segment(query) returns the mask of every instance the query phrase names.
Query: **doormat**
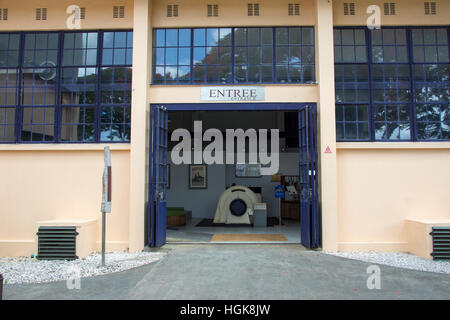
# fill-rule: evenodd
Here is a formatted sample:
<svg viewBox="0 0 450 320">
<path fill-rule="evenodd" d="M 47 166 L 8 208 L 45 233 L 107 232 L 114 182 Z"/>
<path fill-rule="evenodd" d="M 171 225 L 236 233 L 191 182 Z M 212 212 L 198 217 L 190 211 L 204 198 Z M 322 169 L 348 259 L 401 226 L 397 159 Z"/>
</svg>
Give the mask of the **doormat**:
<svg viewBox="0 0 450 320">
<path fill-rule="evenodd" d="M 214 223 L 214 219 L 203 219 L 195 226 L 198 227 L 253 227 L 253 225 L 251 224 L 232 224 L 218 223 Z M 272 227 L 276 225 L 279 225 L 279 219 L 276 217 L 268 217 L 267 220 L 267 227 Z M 283 222 L 282 225 L 284 225 Z"/>
<path fill-rule="evenodd" d="M 288 241 L 285 235 L 281 234 L 216 234 L 212 237 L 211 242 L 286 242 Z"/>
</svg>

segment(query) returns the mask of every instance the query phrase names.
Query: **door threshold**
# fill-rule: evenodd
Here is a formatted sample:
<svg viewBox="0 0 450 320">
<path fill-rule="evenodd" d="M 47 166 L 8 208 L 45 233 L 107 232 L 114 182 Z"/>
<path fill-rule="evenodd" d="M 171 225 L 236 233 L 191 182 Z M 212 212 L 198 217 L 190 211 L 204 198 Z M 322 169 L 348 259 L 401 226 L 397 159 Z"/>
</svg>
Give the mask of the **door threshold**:
<svg viewBox="0 0 450 320">
<path fill-rule="evenodd" d="M 204 241 L 200 242 L 196 241 L 174 241 L 172 242 L 168 242 L 165 244 L 187 244 L 192 245 L 192 244 L 213 245 L 261 245 L 265 244 L 270 245 L 301 245 L 301 243 L 291 242 L 271 242 L 267 241 L 261 242 L 248 242 L 242 241 L 230 242 L 232 241 L 224 242 L 214 242 Z"/>
</svg>

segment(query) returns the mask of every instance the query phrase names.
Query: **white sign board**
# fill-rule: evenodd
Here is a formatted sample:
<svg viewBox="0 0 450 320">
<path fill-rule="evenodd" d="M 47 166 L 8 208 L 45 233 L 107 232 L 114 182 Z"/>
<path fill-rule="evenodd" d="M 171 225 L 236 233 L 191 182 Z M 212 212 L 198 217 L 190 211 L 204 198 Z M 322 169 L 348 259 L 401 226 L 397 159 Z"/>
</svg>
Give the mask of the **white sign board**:
<svg viewBox="0 0 450 320">
<path fill-rule="evenodd" d="M 265 101 L 265 87 L 235 87 L 227 86 L 225 87 L 201 87 L 201 101 L 235 101 L 237 102 L 242 101 Z"/>
</svg>

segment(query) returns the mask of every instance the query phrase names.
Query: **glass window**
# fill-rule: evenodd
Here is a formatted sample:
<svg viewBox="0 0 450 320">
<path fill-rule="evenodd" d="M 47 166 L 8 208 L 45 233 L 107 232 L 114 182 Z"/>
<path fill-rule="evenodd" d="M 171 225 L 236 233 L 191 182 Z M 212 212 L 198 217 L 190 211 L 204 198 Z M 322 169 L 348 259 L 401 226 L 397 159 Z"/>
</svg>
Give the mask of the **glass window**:
<svg viewBox="0 0 450 320">
<path fill-rule="evenodd" d="M 414 28 L 412 31 L 414 87 L 415 91 L 414 97 L 416 120 L 417 140 L 450 140 L 450 72 L 448 38 L 448 30 L 444 28 Z"/>
<path fill-rule="evenodd" d="M 450 140 L 450 71 L 448 27 L 422 28 L 413 27 L 409 28 L 405 27 L 387 28 L 370 31 L 370 39 L 365 38 L 360 28 L 335 28 L 334 33 L 335 55 L 336 119 L 337 137 L 338 141 L 353 140 L 394 141 L 407 140 Z M 358 46 L 363 47 L 366 42 L 366 49 L 370 40 L 372 61 L 358 61 L 356 51 Z M 359 117 L 360 107 L 364 109 L 364 122 Z"/>
<path fill-rule="evenodd" d="M 128 31 L 88 32 L 40 32 L 0 33 L 0 143 L 29 142 L 33 143 L 78 142 L 130 142 L 130 124 L 133 33 Z M 173 35 L 169 34 L 169 42 L 173 41 Z"/>
<path fill-rule="evenodd" d="M 63 64 L 63 66 L 78 66 L 97 65 L 98 34 L 95 32 L 91 32 L 89 33 L 65 33 L 64 36 Z"/>
<path fill-rule="evenodd" d="M 411 92 L 410 65 L 408 64 L 407 45 L 407 33 L 405 28 L 388 28 L 386 29 L 376 29 L 372 31 L 372 52 L 373 56 L 372 77 L 372 91 L 374 126 L 374 136 L 375 140 L 411 140 Z"/>
<path fill-rule="evenodd" d="M 367 62 L 367 53 L 366 38 L 366 34 L 364 29 L 334 29 L 334 41 L 335 59 L 335 63 L 354 63 Z"/>
<path fill-rule="evenodd" d="M 449 56 L 448 43 L 447 30 L 442 28 L 438 29 L 429 28 L 423 29 L 419 29 L 417 28 L 412 30 L 413 54 L 413 58 L 414 63 L 439 63 L 437 62 L 448 63 L 449 61 Z"/>
<path fill-rule="evenodd" d="M 55 142 L 55 121 L 58 87 L 58 73 L 59 63 L 58 59 L 59 43 L 59 33 L 25 33 L 24 57 L 22 66 L 21 91 L 23 109 L 22 114 L 22 126 L 20 134 L 20 140 L 24 142 Z"/>
<path fill-rule="evenodd" d="M 98 79 L 97 68 L 71 67 L 73 68 L 64 68 L 62 72 L 61 105 L 61 121 L 62 125 L 61 132 L 61 141 L 93 142 L 95 139 L 95 106 L 97 102 L 96 96 L 97 92 L 97 85 Z"/>
<path fill-rule="evenodd" d="M 168 83 L 185 82 L 190 75 L 191 55 L 191 29 L 168 29 L 166 30 L 155 30 L 154 33 L 156 37 L 156 47 L 153 48 L 153 83 Z M 198 61 L 202 61 L 205 57 L 205 51 L 196 50 L 193 55 Z M 197 41 L 202 37 L 204 44 L 205 36 L 205 29 L 199 29 L 200 33 L 196 33 Z M 159 40 L 165 37 L 164 40 Z"/>
<path fill-rule="evenodd" d="M 15 33 L 11 34 L 6 33 L 4 34 L 0 34 L 0 68 L 11 67 L 19 67 L 19 54 L 20 38 L 20 34 Z"/>
<path fill-rule="evenodd" d="M 310 83 L 314 82 L 315 54 L 315 49 L 311 41 L 313 30 L 312 28 L 298 27 L 292 27 L 288 28 L 275 28 L 276 32 L 275 38 L 276 42 L 275 52 L 276 58 L 276 68 L 277 82 L 284 83 Z"/>
<path fill-rule="evenodd" d="M 195 83 L 232 83 L 232 28 L 208 28 L 206 29 L 193 29 L 194 36 L 193 45 L 194 43 L 193 52 L 192 71 L 193 75 L 192 80 Z M 186 83 L 190 82 L 190 75 L 184 71 L 182 80 L 178 82 Z M 186 60 L 185 71 L 190 65 L 190 61 Z M 185 48 L 187 53 L 189 48 Z M 166 69 L 168 64 L 166 60 Z"/>
<path fill-rule="evenodd" d="M 234 28 L 234 34 L 239 40 L 236 44 L 234 57 L 235 65 L 234 79 L 236 83 L 258 83 L 263 82 L 262 77 L 262 68 L 266 67 L 270 68 L 270 74 L 266 73 L 266 77 L 271 83 L 273 80 L 273 47 L 272 42 L 268 38 L 264 44 L 261 39 L 265 36 L 267 38 L 268 30 L 272 35 L 271 28 Z"/>
<path fill-rule="evenodd" d="M 120 32 L 105 32 L 104 36 L 102 52 L 102 65 L 132 65 L 133 32 L 126 32 L 122 31 Z"/>
<path fill-rule="evenodd" d="M 0 35 L 0 142 L 6 143 L 15 141 L 16 104 L 18 104 L 19 64 L 20 34 L 16 33 L 4 33 Z"/>
<path fill-rule="evenodd" d="M 398 29 L 390 28 L 392 29 L 375 29 L 371 31 L 372 37 L 372 54 L 374 63 L 408 63 L 407 44 L 406 29 L 402 28 Z"/>
<path fill-rule="evenodd" d="M 102 79 L 101 86 L 101 135 L 100 139 L 102 142 L 113 141 L 130 141 L 131 107 L 131 77 L 132 75 L 131 68 L 103 68 L 101 75 Z"/>
<path fill-rule="evenodd" d="M 364 29 L 345 29 L 334 29 L 335 58 L 335 81 L 336 113 L 336 129 L 337 139 L 341 141 L 366 140 L 370 140 L 369 101 L 370 103 L 369 86 L 369 68 L 367 64 L 367 55 L 366 34 Z"/>
<path fill-rule="evenodd" d="M 206 28 L 184 29 L 155 29 L 153 47 L 153 84 L 187 84 L 220 83 L 224 84 L 235 83 L 311 83 L 315 81 L 315 66 L 314 29 L 310 27 L 281 27 L 275 28 L 240 27 L 236 28 Z"/>
</svg>

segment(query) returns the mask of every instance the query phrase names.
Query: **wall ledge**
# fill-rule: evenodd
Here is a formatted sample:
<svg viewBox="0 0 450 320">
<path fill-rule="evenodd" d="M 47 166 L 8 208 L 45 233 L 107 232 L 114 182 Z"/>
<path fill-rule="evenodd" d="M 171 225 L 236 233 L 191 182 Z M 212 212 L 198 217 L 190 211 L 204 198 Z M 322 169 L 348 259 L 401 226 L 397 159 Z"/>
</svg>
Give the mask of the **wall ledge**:
<svg viewBox="0 0 450 320">
<path fill-rule="evenodd" d="M 354 149 L 392 149 L 396 150 L 417 149 L 450 149 L 450 141 L 445 141 L 441 142 L 338 142 L 335 147 L 339 150 Z"/>
<path fill-rule="evenodd" d="M 112 151 L 129 151 L 131 147 L 131 144 L 122 143 L 118 144 L 0 144 L 0 151 L 103 151 L 105 146 L 109 146 Z"/>
</svg>

